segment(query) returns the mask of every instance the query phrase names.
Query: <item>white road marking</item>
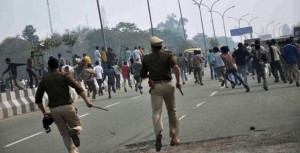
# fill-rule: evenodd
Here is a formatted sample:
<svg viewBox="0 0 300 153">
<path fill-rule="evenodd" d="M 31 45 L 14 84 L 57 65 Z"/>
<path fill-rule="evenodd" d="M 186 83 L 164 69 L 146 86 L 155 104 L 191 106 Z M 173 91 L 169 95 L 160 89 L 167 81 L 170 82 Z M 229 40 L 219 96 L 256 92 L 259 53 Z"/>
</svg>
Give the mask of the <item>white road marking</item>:
<svg viewBox="0 0 300 153">
<path fill-rule="evenodd" d="M 130 98 L 131 99 L 135 99 L 141 97 L 141 96 L 142 95 Z"/>
<path fill-rule="evenodd" d="M 210 96 L 210 97 L 214 96 L 217 92 L 216 90 L 215 92 L 213 92 Z"/>
<path fill-rule="evenodd" d="M 39 132 L 37 133 L 32 135 L 19 140 L 9 144 L 3 147 L 9 147 L 16 144 L 31 138 L 41 134 L 44 132 Z M 81 118 L 90 114 L 91 113 L 88 113 L 84 114 L 78 117 Z"/>
<path fill-rule="evenodd" d="M 205 101 L 202 102 L 196 105 L 196 107 L 200 107 L 201 105 L 205 103 Z"/>
<path fill-rule="evenodd" d="M 78 117 L 81 118 L 90 114 L 91 113 L 88 113 L 84 114 Z"/>
<path fill-rule="evenodd" d="M 184 115 L 180 117 L 179 120 L 183 119 L 183 118 L 187 116 L 185 115 Z"/>
<path fill-rule="evenodd" d="M 35 134 L 34 134 L 30 136 L 24 138 L 14 142 L 3 147 L 9 147 L 16 144 L 31 138 L 41 134 L 44 132 L 40 132 Z"/>
<path fill-rule="evenodd" d="M 104 107 L 107 108 L 108 108 L 115 105 L 120 104 L 120 102 L 119 102 L 106 106 Z"/>
</svg>

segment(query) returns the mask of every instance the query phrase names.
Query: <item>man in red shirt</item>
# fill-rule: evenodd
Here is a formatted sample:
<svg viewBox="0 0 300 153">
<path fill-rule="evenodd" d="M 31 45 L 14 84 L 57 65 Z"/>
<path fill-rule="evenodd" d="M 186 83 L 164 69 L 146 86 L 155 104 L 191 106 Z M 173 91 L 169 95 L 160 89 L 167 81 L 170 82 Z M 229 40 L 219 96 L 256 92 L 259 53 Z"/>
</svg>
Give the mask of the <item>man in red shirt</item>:
<svg viewBox="0 0 300 153">
<path fill-rule="evenodd" d="M 235 88 L 235 83 L 229 76 L 230 73 L 234 75 L 234 77 L 236 77 L 242 84 L 246 89 L 246 92 L 249 92 L 250 90 L 249 86 L 246 84 L 245 83 L 237 73 L 237 69 L 234 63 L 234 60 L 231 54 L 227 53 L 229 52 L 229 50 L 228 46 L 225 46 L 221 47 L 221 49 L 222 52 L 221 57 L 224 62 L 226 69 L 226 71 L 225 76 L 228 81 L 230 81 L 230 82 L 232 86 L 232 88 Z"/>
<path fill-rule="evenodd" d="M 122 70 L 122 75 L 124 84 L 124 88 L 125 92 L 127 92 L 126 85 L 127 87 L 126 82 L 127 81 L 128 81 L 128 85 L 129 85 L 131 89 L 132 87 L 130 78 L 129 74 L 130 75 L 129 71 L 129 67 L 126 61 L 123 63 Z"/>
</svg>

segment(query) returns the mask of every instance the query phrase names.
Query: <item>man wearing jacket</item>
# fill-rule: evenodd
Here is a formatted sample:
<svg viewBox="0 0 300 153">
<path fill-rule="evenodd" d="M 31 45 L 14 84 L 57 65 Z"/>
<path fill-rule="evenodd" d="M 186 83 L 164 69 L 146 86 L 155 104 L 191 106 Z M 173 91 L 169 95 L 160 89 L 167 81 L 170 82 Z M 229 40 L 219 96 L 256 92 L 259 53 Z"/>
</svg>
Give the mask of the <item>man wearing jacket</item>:
<svg viewBox="0 0 300 153">
<path fill-rule="evenodd" d="M 8 65 L 7 69 L 2 73 L 2 78 L 4 74 L 8 72 L 9 72 L 9 76 L 6 80 L 6 85 L 9 86 L 10 84 L 10 89 L 13 90 L 13 85 L 9 83 L 12 81 L 14 82 L 15 86 L 17 86 L 18 89 L 21 90 L 23 89 L 18 83 L 16 79 L 17 79 L 17 67 L 20 66 L 26 65 L 27 64 L 19 63 L 11 63 L 11 59 L 10 58 L 6 58 L 5 60 Z"/>
<path fill-rule="evenodd" d="M 296 47 L 291 44 L 291 40 L 289 39 L 286 40 L 286 44 L 281 50 L 281 55 L 283 58 L 287 67 L 287 79 L 288 79 L 290 84 L 294 83 L 293 82 L 293 76 L 294 76 L 297 88 L 298 86 L 299 88 L 299 74 L 298 65 L 298 60 L 299 54 L 296 48 Z"/>
<path fill-rule="evenodd" d="M 247 79 L 247 64 L 246 60 L 250 55 L 250 53 L 244 48 L 242 43 L 240 43 L 238 44 L 238 48 L 232 55 L 232 56 L 235 60 L 237 66 L 237 70 L 238 74 L 242 76 L 244 84 L 248 84 Z"/>
</svg>

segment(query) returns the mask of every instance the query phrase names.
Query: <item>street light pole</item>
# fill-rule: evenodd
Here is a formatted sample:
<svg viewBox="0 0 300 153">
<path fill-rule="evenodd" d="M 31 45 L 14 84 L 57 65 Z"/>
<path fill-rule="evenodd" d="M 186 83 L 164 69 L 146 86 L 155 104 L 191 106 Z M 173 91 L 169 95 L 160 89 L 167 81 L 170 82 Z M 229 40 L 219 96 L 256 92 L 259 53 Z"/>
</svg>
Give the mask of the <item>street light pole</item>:
<svg viewBox="0 0 300 153">
<path fill-rule="evenodd" d="M 273 36 L 275 39 L 275 28 L 282 23 L 278 22 L 273 28 Z"/>
<path fill-rule="evenodd" d="M 242 18 L 249 15 L 250 14 L 247 14 L 243 15 L 243 16 L 239 18 L 239 28 L 241 28 L 241 26 L 240 22 Z M 242 34 L 241 36 L 241 44 L 242 42 Z"/>
<path fill-rule="evenodd" d="M 249 27 L 251 26 L 251 22 L 255 19 L 259 18 L 257 17 L 255 17 L 253 18 L 248 21 L 244 19 L 240 19 L 242 20 L 246 22 L 247 22 Z M 253 39 L 253 31 L 250 35 L 251 39 Z"/>
<path fill-rule="evenodd" d="M 103 25 L 102 20 L 101 12 L 99 4 L 99 0 L 96 0 L 97 2 L 98 11 L 99 15 L 100 23 L 101 27 L 102 37 L 105 49 L 107 50 L 107 46 L 105 36 Z"/>
<path fill-rule="evenodd" d="M 242 16 L 238 19 L 233 17 L 227 17 L 233 19 L 234 19 L 238 22 L 239 26 L 239 30 L 241 27 L 240 21 L 241 21 L 243 17 L 250 15 L 251 14 L 246 14 Z M 241 36 L 241 44 L 242 42 L 242 34 Z"/>
<path fill-rule="evenodd" d="M 183 16 L 182 18 L 182 13 L 181 9 L 180 0 L 178 0 L 178 3 L 180 12 L 182 25 L 184 38 L 186 44 L 186 35 L 184 25 Z"/>
<path fill-rule="evenodd" d="M 279 38 L 282 34 L 282 31 L 283 25 L 279 27 L 278 30 Z"/>
<path fill-rule="evenodd" d="M 51 14 L 50 10 L 49 1 L 47 0 L 48 13 L 50 25 L 50 30 L 52 35 L 53 33 L 53 29 L 52 25 Z"/>
<path fill-rule="evenodd" d="M 226 32 L 225 21 L 224 16 L 225 18 L 225 13 L 229 10 L 235 7 L 236 6 L 232 6 L 228 8 L 222 13 L 224 14 L 219 13 L 221 12 L 215 11 L 211 11 L 217 13 L 222 17 L 224 31 L 225 35 L 226 44 L 228 47 L 227 33 Z"/>
<path fill-rule="evenodd" d="M 207 51 L 207 47 L 205 33 L 203 22 L 201 9 L 201 5 L 203 0 L 199 1 L 201 2 L 199 3 L 194 0 L 192 1 L 194 1 L 196 5 L 198 5 L 199 10 L 200 14 L 201 23 L 202 27 L 202 31 L 204 43 L 205 49 L 205 54 Z"/>
<path fill-rule="evenodd" d="M 271 22 L 267 24 L 266 29 L 266 35 L 268 35 L 268 33 L 267 29 L 269 25 L 275 22 L 276 21 L 271 21 Z"/>
<path fill-rule="evenodd" d="M 153 26 L 152 21 L 151 13 L 150 9 L 149 0 L 147 0 L 148 9 L 150 21 L 151 27 L 151 35 L 154 36 Z"/>
<path fill-rule="evenodd" d="M 212 11 L 213 7 L 216 3 L 220 1 L 221 0 L 216 0 L 211 6 L 211 7 L 208 6 L 204 4 L 200 4 L 208 8 L 211 15 L 212 24 L 213 30 L 214 38 L 216 41 L 216 36 L 215 31 L 214 24 Z"/>
</svg>

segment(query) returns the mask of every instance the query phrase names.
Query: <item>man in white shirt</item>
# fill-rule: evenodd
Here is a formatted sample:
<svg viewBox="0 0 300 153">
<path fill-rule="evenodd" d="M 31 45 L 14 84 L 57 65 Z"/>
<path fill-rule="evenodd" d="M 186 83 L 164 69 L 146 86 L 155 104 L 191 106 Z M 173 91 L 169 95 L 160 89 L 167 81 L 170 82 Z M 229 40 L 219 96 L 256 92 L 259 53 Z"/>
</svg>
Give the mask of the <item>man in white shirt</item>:
<svg viewBox="0 0 300 153">
<path fill-rule="evenodd" d="M 96 49 L 94 53 L 95 59 L 95 61 L 99 61 L 100 67 L 101 65 L 101 55 L 99 51 L 99 46 L 96 46 Z"/>
<path fill-rule="evenodd" d="M 102 73 L 103 75 L 103 69 L 100 65 L 100 63 L 101 62 L 97 61 L 95 63 L 96 67 L 95 65 L 94 70 L 96 73 L 96 78 L 99 88 L 99 93 L 98 91 L 99 96 L 103 95 L 102 82 L 103 84 L 103 78 Z"/>
<path fill-rule="evenodd" d="M 134 62 L 142 62 L 140 61 L 141 59 L 141 54 L 139 50 L 138 51 L 137 47 L 135 47 L 133 52 L 133 56 Z"/>
</svg>

